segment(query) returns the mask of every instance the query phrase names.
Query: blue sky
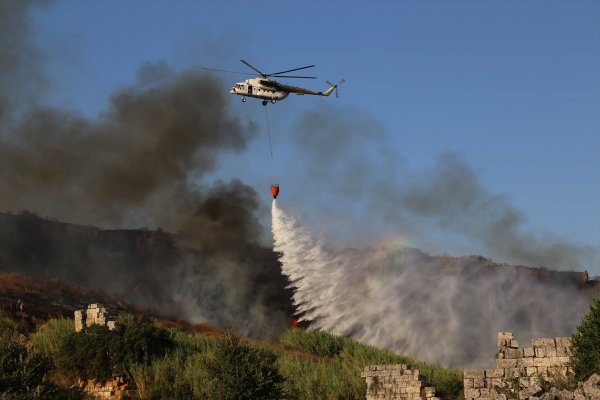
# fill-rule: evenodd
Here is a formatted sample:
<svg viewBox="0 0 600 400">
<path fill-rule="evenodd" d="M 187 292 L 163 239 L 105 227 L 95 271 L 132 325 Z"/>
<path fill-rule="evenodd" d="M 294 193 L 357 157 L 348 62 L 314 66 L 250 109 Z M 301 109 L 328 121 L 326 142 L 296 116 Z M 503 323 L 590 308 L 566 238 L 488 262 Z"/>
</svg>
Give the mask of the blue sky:
<svg viewBox="0 0 600 400">
<path fill-rule="evenodd" d="M 304 114 L 317 110 L 337 119 L 345 115 L 357 118 L 365 132 L 343 156 L 367 162 L 394 186 L 396 178 L 425 178 L 442 154 L 454 153 L 468 166 L 485 192 L 502 199 L 520 212 L 524 219 L 523 232 L 544 240 L 549 236 L 600 250 L 600 6 L 597 1 L 370 1 L 293 2 L 289 1 L 59 1 L 35 9 L 33 36 L 47 59 L 44 67 L 50 84 L 44 100 L 95 117 L 106 107 L 111 91 L 134 83 L 137 69 L 145 62 L 164 60 L 179 70 L 203 66 L 231 70 L 248 71 L 238 60 L 243 58 L 267 73 L 314 63 L 317 80 L 298 83 L 313 88 L 326 88 L 324 81 L 345 78 L 340 99 L 292 96 L 268 109 L 275 161 L 269 161 L 264 110 L 257 100 L 242 104 L 239 97 L 231 95 L 231 111 L 262 126 L 259 135 L 244 153 L 225 156 L 212 179 L 238 177 L 260 191 L 275 179 L 282 185 L 282 202 L 305 216 L 307 222 L 336 231 L 339 236 L 369 244 L 389 235 L 406 236 L 406 226 L 385 223 L 386 217 L 369 218 L 372 207 L 364 195 L 337 197 L 338 191 L 327 194 L 327 186 L 314 185 L 296 170 L 313 160 L 305 147 L 298 148 L 291 134 Z M 432 221 L 411 219 L 410 244 L 440 253 L 461 254 L 479 253 L 494 258 L 480 243 L 449 233 Z M 221 74 L 224 90 L 243 77 Z M 327 138 L 343 152 L 349 138 Z M 264 190 L 264 210 L 268 219 L 269 193 Z"/>
</svg>

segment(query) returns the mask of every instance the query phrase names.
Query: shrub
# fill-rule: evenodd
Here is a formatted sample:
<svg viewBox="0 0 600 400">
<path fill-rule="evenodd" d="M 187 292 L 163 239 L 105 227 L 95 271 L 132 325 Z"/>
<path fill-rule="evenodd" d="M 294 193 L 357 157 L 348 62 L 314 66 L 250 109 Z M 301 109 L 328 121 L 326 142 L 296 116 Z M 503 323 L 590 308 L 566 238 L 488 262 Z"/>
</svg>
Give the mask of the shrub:
<svg viewBox="0 0 600 400">
<path fill-rule="evenodd" d="M 576 381 L 582 381 L 587 380 L 593 373 L 600 373 L 600 299 L 592 299 L 589 311 L 584 317 L 581 323 L 577 328 L 577 332 L 571 336 L 571 347 L 572 353 L 571 362 Z"/>
<path fill-rule="evenodd" d="M 73 380 L 80 378 L 86 380 L 93 379 L 103 382 L 109 379 L 113 376 L 113 364 L 110 357 L 112 346 L 112 334 L 106 326 L 97 325 L 93 325 L 84 332 L 73 332 L 64 338 L 60 346 L 60 350 L 55 360 L 55 362 L 60 372 Z"/>
<path fill-rule="evenodd" d="M 150 323 L 129 322 L 117 324 L 112 342 L 111 355 L 112 361 L 117 375 L 127 375 L 133 365 L 141 363 L 147 364 L 153 359 L 162 357 L 175 346 L 169 331 Z"/>
<path fill-rule="evenodd" d="M 152 359 L 163 356 L 174 345 L 169 332 L 152 324 L 127 321 L 123 323 L 118 323 L 115 330 L 111 331 L 105 326 L 93 325 L 84 332 L 73 332 L 64 337 L 58 354 L 55 359 L 59 371 L 72 379 L 80 378 L 85 380 L 92 379 L 97 381 L 104 382 L 114 376 L 122 376 L 131 381 L 130 370 L 136 364 L 148 364 Z"/>
<path fill-rule="evenodd" d="M 40 354 L 32 351 L 28 351 L 25 345 L 24 337 L 8 324 L 3 323 L 0 327 L 0 399 L 52 399 L 59 398 L 59 390 L 48 378 L 50 364 L 47 359 Z"/>
<path fill-rule="evenodd" d="M 211 355 L 206 362 L 206 370 L 210 379 L 209 391 L 212 398 L 224 400 L 265 399 L 282 399 L 282 388 L 283 378 L 278 371 L 276 363 L 277 357 L 273 352 L 266 349 L 251 346 L 243 343 L 235 336 L 228 335 L 217 340 Z"/>
</svg>

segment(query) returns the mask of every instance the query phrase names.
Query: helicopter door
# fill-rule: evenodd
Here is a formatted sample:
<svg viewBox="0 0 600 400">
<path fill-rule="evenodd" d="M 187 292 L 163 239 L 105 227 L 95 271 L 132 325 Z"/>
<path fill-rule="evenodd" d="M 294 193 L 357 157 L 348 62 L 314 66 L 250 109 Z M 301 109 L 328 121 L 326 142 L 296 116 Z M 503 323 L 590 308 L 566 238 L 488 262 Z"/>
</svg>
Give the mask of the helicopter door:
<svg viewBox="0 0 600 400">
<path fill-rule="evenodd" d="M 252 94 L 252 90 L 253 86 L 249 85 L 248 86 L 248 95 L 251 95 Z"/>
</svg>

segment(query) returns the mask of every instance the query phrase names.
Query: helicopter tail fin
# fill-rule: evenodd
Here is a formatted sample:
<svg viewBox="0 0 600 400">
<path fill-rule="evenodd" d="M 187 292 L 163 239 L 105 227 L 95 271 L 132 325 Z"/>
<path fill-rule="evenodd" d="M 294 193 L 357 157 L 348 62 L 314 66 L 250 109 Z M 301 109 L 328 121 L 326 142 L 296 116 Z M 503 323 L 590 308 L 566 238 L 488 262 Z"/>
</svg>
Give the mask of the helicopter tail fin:
<svg viewBox="0 0 600 400">
<path fill-rule="evenodd" d="M 331 81 L 326 81 L 327 84 L 330 85 L 330 88 L 323 92 L 322 95 L 325 96 L 329 96 L 335 89 L 336 97 L 336 98 L 339 97 L 338 86 L 339 86 L 345 82 L 345 79 L 342 79 L 341 81 L 336 84 L 329 82 Z"/>
</svg>

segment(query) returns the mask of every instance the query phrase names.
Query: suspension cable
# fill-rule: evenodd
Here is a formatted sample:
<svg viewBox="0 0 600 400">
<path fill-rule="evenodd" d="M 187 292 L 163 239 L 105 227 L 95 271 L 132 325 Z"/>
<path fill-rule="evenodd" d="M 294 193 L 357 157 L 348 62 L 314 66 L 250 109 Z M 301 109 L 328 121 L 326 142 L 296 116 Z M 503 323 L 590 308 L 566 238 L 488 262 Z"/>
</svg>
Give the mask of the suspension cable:
<svg viewBox="0 0 600 400">
<path fill-rule="evenodd" d="M 269 123 L 267 107 L 263 107 L 265 108 L 265 117 L 268 135 L 269 147 L 269 149 L 271 160 L 274 160 L 273 156 L 271 139 Z"/>
</svg>

